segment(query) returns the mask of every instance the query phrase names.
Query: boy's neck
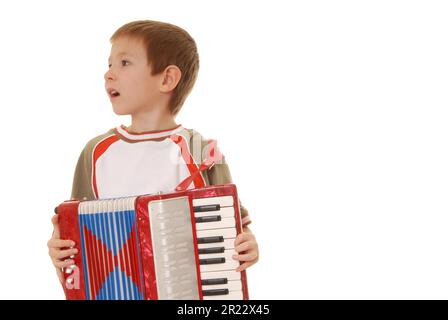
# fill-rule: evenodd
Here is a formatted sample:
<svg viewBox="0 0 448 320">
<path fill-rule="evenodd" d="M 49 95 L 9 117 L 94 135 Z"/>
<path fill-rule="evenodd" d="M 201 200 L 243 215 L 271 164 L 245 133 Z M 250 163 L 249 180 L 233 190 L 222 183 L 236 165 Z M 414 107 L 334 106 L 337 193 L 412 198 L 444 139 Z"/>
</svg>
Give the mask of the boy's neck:
<svg viewBox="0 0 448 320">
<path fill-rule="evenodd" d="M 145 132 L 156 131 L 160 131 L 172 129 L 178 126 L 176 122 L 174 117 L 170 114 L 145 113 L 145 114 L 132 115 L 132 124 L 126 129 L 131 133 L 136 133 L 136 134 Z"/>
</svg>

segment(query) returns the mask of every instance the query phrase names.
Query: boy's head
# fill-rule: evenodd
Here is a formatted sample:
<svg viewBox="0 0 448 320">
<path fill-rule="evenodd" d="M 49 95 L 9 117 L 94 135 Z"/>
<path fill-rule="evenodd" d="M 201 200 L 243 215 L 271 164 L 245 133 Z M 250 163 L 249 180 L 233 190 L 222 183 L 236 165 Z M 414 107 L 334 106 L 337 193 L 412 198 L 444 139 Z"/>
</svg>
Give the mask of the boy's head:
<svg viewBox="0 0 448 320">
<path fill-rule="evenodd" d="M 157 21 L 145 20 L 127 23 L 118 29 L 112 36 L 110 40 L 112 45 L 109 61 L 109 69 L 105 75 L 106 87 L 115 112 L 120 115 L 131 114 L 155 108 L 167 107 L 169 112 L 174 116 L 178 113 L 192 89 L 197 78 L 199 67 L 199 58 L 195 41 L 186 31 L 174 25 Z M 113 90 L 119 93 L 118 96 Z"/>
</svg>

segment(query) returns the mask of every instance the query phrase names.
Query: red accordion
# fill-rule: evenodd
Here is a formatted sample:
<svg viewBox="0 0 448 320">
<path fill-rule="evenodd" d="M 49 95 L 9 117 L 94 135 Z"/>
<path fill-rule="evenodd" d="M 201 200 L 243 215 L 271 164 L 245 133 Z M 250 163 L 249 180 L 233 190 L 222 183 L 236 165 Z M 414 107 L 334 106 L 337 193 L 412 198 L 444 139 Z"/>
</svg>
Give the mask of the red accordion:
<svg viewBox="0 0 448 320">
<path fill-rule="evenodd" d="M 78 253 L 74 258 L 75 264 L 64 270 L 65 281 L 64 288 L 67 299 L 107 300 L 170 299 L 248 299 L 246 271 L 239 272 L 235 271 L 241 262 L 233 259 L 235 238 L 242 230 L 239 203 L 236 188 L 232 183 L 169 193 L 89 201 L 66 201 L 57 207 L 61 238 L 75 241 Z"/>
</svg>

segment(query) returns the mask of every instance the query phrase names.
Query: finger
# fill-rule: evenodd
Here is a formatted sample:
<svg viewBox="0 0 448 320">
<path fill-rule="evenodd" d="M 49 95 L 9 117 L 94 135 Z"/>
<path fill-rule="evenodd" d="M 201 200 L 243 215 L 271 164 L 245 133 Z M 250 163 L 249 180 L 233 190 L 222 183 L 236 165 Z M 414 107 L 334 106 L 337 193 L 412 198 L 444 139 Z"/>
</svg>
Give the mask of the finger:
<svg viewBox="0 0 448 320">
<path fill-rule="evenodd" d="M 253 237 L 253 235 L 249 233 L 243 233 L 245 232 L 241 233 L 236 237 L 234 244 L 234 246 L 238 246 L 241 243 L 245 241 L 251 240 Z"/>
<path fill-rule="evenodd" d="M 62 261 L 54 259 L 53 262 L 54 266 L 58 268 L 63 268 L 70 267 L 68 266 L 74 265 L 74 261 L 75 260 L 69 259 Z"/>
<path fill-rule="evenodd" d="M 236 270 L 238 272 L 240 272 L 244 270 L 253 265 L 256 261 L 251 261 L 253 262 L 246 262 L 240 265 Z"/>
<path fill-rule="evenodd" d="M 63 248 L 65 247 L 70 248 L 75 246 L 75 242 L 71 240 L 54 239 L 50 239 L 47 244 L 48 247 L 51 248 Z"/>
<path fill-rule="evenodd" d="M 249 253 L 237 255 L 233 255 L 232 257 L 234 260 L 243 261 L 252 261 L 256 259 L 257 257 L 257 253 L 255 252 L 249 252 Z"/>
<path fill-rule="evenodd" d="M 50 248 L 63 248 L 65 247 L 70 248 L 74 247 L 76 243 L 74 241 L 70 240 L 56 239 L 52 238 L 47 242 L 47 246 Z"/>
<path fill-rule="evenodd" d="M 246 241 L 235 247 L 235 251 L 239 253 L 252 249 L 256 248 L 256 242 L 255 242 L 252 240 L 248 241 Z"/>
<path fill-rule="evenodd" d="M 53 256 L 57 259 L 62 260 L 78 253 L 78 250 L 76 249 L 70 249 L 66 250 L 60 250 Z"/>
</svg>

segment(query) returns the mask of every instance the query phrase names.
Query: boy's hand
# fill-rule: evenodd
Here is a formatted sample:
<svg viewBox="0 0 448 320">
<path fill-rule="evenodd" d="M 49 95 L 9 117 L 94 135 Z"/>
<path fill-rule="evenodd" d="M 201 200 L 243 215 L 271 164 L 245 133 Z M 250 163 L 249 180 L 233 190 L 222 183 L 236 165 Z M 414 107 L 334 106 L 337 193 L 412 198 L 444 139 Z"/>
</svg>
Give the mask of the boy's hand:
<svg viewBox="0 0 448 320">
<path fill-rule="evenodd" d="M 54 228 L 53 234 L 47 245 L 49 249 L 49 255 L 56 269 L 59 279 L 62 285 L 64 282 L 64 278 L 63 274 L 62 269 L 74 264 L 74 260 L 65 258 L 78 253 L 78 249 L 71 249 L 76 244 L 70 240 L 60 240 L 60 234 L 58 220 L 58 216 L 57 214 L 52 217 L 52 221 Z M 63 248 L 71 248 L 69 249 L 62 250 Z"/>
<path fill-rule="evenodd" d="M 259 257 L 258 245 L 256 241 L 255 237 L 249 229 L 248 227 L 244 227 L 243 232 L 238 235 L 235 240 L 235 249 L 239 254 L 233 256 L 233 259 L 245 262 L 239 266 L 236 271 L 240 272 L 251 266 L 257 262 Z"/>
</svg>

